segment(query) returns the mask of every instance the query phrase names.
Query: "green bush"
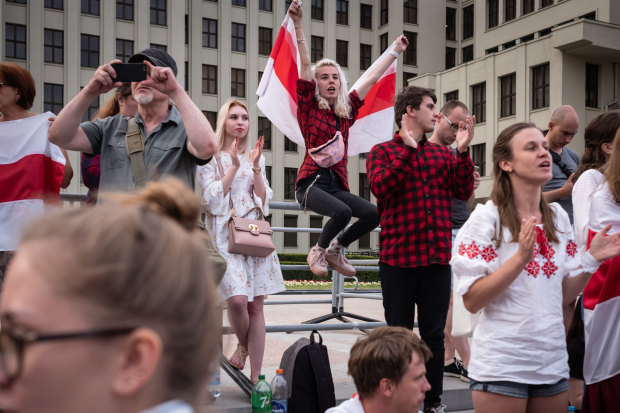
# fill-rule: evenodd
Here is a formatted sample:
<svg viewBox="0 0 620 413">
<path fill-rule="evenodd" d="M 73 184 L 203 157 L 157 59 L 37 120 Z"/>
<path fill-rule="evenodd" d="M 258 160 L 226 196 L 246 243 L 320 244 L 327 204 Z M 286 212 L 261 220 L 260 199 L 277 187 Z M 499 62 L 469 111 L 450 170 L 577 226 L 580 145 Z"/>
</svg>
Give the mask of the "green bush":
<svg viewBox="0 0 620 413">
<path fill-rule="evenodd" d="M 284 280 L 325 280 L 326 278 L 322 277 L 318 277 L 308 270 L 282 270 Z M 294 265 L 307 264 L 306 259 L 307 255 L 305 254 L 283 253 L 278 254 L 281 265 Z M 377 271 L 358 271 L 356 275 L 360 282 L 379 282 L 379 275 Z M 346 255 L 350 259 L 372 259 L 372 257 L 352 255 L 354 256 Z"/>
</svg>

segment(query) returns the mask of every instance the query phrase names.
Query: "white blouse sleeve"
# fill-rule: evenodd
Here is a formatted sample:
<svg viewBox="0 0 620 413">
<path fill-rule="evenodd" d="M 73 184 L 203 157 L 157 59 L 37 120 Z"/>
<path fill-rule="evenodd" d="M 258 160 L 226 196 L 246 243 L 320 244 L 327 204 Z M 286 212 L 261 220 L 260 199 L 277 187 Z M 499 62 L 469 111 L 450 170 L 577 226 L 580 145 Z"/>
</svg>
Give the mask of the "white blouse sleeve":
<svg viewBox="0 0 620 413">
<path fill-rule="evenodd" d="M 261 209 L 262 212 L 265 217 L 269 215 L 269 203 L 272 198 L 273 200 L 273 190 L 270 188 L 269 183 L 266 177 L 266 165 L 265 158 L 262 154 L 259 160 L 261 171 L 261 175 L 264 183 L 265 189 L 265 205 L 262 204 L 262 199 L 253 190 L 253 198 L 255 206 Z"/>
<path fill-rule="evenodd" d="M 564 270 L 562 273 L 565 277 L 573 277 L 579 275 L 584 271 L 581 265 L 581 255 L 586 253 L 585 248 L 580 249 L 575 240 L 575 235 L 568 215 L 564 209 L 557 203 L 554 202 L 549 204 L 550 208 L 554 211 L 555 217 L 556 233 L 559 239 L 559 247 L 556 253 L 555 261 L 563 266 Z"/>
<path fill-rule="evenodd" d="M 215 158 L 214 156 L 206 165 L 198 166 L 197 171 L 198 181 L 202 191 L 203 203 L 207 212 L 208 212 L 212 215 L 227 215 L 230 211 L 229 198 L 230 194 L 224 195 L 221 179 Z"/>
<path fill-rule="evenodd" d="M 572 193 L 573 213 L 575 237 L 580 250 L 584 250 L 587 242 L 589 223 L 589 218 L 591 206 L 592 196 L 594 192 L 601 184 L 603 176 L 598 170 L 591 169 L 583 173 L 575 183 L 573 187 Z"/>
<path fill-rule="evenodd" d="M 454 290 L 460 295 L 464 295 L 475 281 L 496 271 L 500 265 L 500 261 L 496 244 L 493 240 L 495 236 L 497 219 L 499 219 L 497 209 L 491 200 L 483 205 L 478 205 L 457 235 L 453 246 L 451 264 L 454 277 Z"/>
</svg>

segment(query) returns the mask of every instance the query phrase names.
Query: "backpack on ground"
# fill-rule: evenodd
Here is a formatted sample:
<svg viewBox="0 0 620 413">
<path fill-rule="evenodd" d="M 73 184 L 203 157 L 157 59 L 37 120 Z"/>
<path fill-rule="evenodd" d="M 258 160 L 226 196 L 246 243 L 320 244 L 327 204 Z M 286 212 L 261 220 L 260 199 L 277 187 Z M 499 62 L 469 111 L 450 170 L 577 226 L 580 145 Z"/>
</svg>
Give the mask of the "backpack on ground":
<svg viewBox="0 0 620 413">
<path fill-rule="evenodd" d="M 284 353 L 279 367 L 283 370 L 289 389 L 288 413 L 310 413 L 323 412 L 327 409 L 336 405 L 334 385 L 326 346 L 323 345 L 322 336 L 314 329 L 309 338 L 301 338 L 291 345 Z M 319 341 L 315 342 L 315 334 L 318 335 Z"/>
</svg>

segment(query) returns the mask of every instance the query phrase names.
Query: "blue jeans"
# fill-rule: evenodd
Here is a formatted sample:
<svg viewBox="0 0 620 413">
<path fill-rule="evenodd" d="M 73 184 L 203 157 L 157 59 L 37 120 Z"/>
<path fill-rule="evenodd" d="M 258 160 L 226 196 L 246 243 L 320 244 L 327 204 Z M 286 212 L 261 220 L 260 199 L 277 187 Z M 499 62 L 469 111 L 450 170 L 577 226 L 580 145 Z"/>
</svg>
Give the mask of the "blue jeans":
<svg viewBox="0 0 620 413">
<path fill-rule="evenodd" d="M 381 262 L 379 266 L 385 316 L 387 324 L 391 326 L 401 326 L 412 329 L 414 324 L 415 305 L 418 309 L 418 325 L 421 338 L 428 346 L 432 353 L 432 357 L 426 364 L 426 377 L 432 387 L 426 394 L 424 403 L 425 407 L 432 407 L 438 404 L 443 390 L 444 344 L 444 329 L 449 305 L 451 276 L 450 265 L 432 264 L 427 266 L 408 268 L 394 267 Z"/>
</svg>

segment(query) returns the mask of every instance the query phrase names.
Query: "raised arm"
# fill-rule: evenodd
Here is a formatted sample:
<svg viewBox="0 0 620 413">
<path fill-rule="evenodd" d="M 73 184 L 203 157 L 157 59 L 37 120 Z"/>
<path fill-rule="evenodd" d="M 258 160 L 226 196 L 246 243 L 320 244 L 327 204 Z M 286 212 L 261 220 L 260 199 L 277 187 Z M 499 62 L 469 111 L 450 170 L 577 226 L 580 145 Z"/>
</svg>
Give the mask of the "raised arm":
<svg viewBox="0 0 620 413">
<path fill-rule="evenodd" d="M 303 12 L 301 0 L 293 0 L 289 8 L 288 13 L 294 23 L 300 57 L 301 71 L 300 78 L 307 81 L 312 81 L 311 66 L 311 58 L 303 28 L 302 16 Z"/>
<path fill-rule="evenodd" d="M 363 100 L 371 88 L 380 78 L 383 74 L 400 54 L 406 50 L 408 43 L 406 36 L 400 35 L 396 40 L 396 44 L 390 54 L 386 54 L 379 62 L 378 64 L 364 81 L 360 84 L 356 90 L 359 98 Z"/>
<path fill-rule="evenodd" d="M 114 82 L 113 79 L 117 76 L 111 65 L 113 63 L 122 63 L 117 58 L 108 63 L 98 67 L 88 83 L 61 111 L 52 123 L 50 127 L 48 137 L 50 141 L 63 148 L 89 153 L 93 152 L 92 146 L 85 133 L 80 127 L 80 123 L 83 116 L 94 99 L 101 94 L 121 85 L 121 82 Z"/>
</svg>

